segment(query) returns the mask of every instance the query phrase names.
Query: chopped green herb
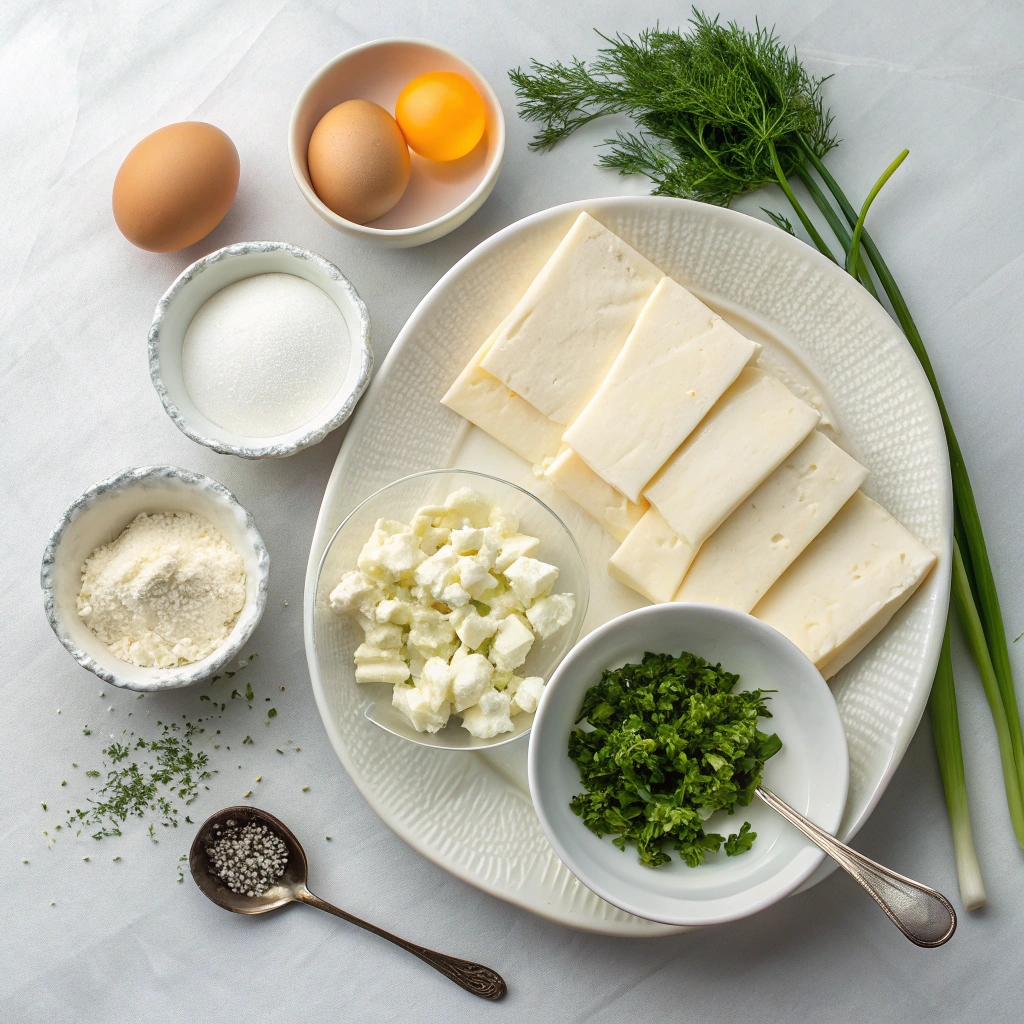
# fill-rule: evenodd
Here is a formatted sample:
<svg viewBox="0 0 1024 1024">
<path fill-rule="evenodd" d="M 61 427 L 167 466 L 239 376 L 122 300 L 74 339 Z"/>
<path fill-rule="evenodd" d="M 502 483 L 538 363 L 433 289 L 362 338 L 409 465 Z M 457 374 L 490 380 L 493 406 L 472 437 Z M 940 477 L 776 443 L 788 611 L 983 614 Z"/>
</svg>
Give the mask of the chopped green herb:
<svg viewBox="0 0 1024 1024">
<path fill-rule="evenodd" d="M 653 868 L 672 859 L 664 847 L 670 842 L 688 866 L 695 867 L 725 843 L 729 856 L 749 850 L 756 836 L 747 824 L 728 839 L 702 829 L 712 812 L 749 805 L 761 777 L 765 761 L 781 749 L 781 740 L 758 730 L 758 719 L 770 717 L 763 690 L 734 691 L 739 677 L 686 652 L 677 657 L 647 652 L 641 663 L 603 672 L 600 682 L 588 689 L 576 720 L 588 722 L 589 728 L 576 728 L 569 736 L 569 756 L 577 764 L 585 790 L 572 799 L 571 808 L 597 836 L 612 835 L 620 850 L 635 844 L 640 862 Z"/>
<path fill-rule="evenodd" d="M 254 741 L 252 740 L 251 736 L 247 735 L 243 741 L 243 745 L 248 744 L 253 744 Z"/>
<path fill-rule="evenodd" d="M 254 694 L 250 683 L 246 683 L 245 695 L 247 700 L 251 702 L 254 698 Z"/>
<path fill-rule="evenodd" d="M 267 711 L 268 718 L 273 718 L 277 716 L 277 710 L 274 708 L 272 708 Z"/>
<path fill-rule="evenodd" d="M 738 833 L 731 834 L 724 842 L 724 850 L 727 856 L 736 856 L 751 849 L 754 841 L 757 837 L 757 833 L 751 831 L 750 822 L 744 822 Z"/>
</svg>

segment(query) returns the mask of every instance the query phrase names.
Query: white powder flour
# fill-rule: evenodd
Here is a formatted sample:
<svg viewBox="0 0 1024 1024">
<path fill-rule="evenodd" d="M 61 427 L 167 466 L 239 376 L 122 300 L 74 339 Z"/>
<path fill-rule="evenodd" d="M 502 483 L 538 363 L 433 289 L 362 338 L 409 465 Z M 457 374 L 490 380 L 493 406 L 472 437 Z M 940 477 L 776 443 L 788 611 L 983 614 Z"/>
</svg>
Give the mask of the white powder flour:
<svg viewBox="0 0 1024 1024">
<path fill-rule="evenodd" d="M 82 619 L 119 660 L 142 667 L 175 667 L 201 660 L 215 651 L 227 638 L 245 602 L 246 573 L 241 556 L 208 521 L 192 512 L 140 513 L 115 540 L 96 549 L 84 564 L 77 609 Z"/>
</svg>

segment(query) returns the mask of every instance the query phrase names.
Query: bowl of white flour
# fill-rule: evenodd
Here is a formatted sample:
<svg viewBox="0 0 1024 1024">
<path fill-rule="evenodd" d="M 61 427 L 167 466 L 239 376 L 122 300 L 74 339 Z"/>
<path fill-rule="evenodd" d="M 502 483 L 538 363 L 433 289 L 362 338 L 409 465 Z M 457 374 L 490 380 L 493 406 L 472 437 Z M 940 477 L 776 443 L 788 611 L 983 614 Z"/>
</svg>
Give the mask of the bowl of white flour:
<svg viewBox="0 0 1024 1024">
<path fill-rule="evenodd" d="M 207 678 L 231 662 L 251 636 L 265 608 L 269 574 L 269 555 L 252 516 L 227 489 L 212 479 L 172 466 L 132 468 L 93 486 L 70 505 L 52 533 L 43 560 L 41 576 L 46 614 L 56 636 L 80 664 L 111 684 L 143 692 L 183 687 Z"/>
</svg>

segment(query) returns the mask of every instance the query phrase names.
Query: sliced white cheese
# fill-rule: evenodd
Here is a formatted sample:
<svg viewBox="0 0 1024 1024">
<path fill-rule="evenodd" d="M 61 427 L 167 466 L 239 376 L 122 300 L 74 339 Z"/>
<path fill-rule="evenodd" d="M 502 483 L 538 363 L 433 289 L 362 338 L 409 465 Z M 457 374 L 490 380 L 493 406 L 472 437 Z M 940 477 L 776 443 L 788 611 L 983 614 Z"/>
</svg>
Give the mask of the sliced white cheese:
<svg viewBox="0 0 1024 1024">
<path fill-rule="evenodd" d="M 650 505 L 642 496 L 639 504 L 633 503 L 624 495 L 599 477 L 571 448 L 565 448 L 545 470 L 545 476 L 579 505 L 617 540 L 621 542 L 639 521 Z"/>
<path fill-rule="evenodd" d="M 501 330 L 500 325 L 470 361 L 441 400 L 444 405 L 465 418 L 529 462 L 539 464 L 555 455 L 561 444 L 562 426 L 553 422 L 496 378 L 481 368 L 481 362 Z"/>
<path fill-rule="evenodd" d="M 816 429 L 740 506 L 701 547 L 674 600 L 718 604 L 749 612 L 767 591 L 839 511 L 867 477 L 867 470 Z"/>
<path fill-rule="evenodd" d="M 696 552 L 692 546 L 678 536 L 655 509 L 651 508 L 646 512 L 637 525 L 628 535 L 610 559 L 608 568 L 610 576 L 656 603 L 671 601 Z"/>
<path fill-rule="evenodd" d="M 877 503 L 858 491 L 754 608 L 752 614 L 785 635 L 811 659 L 826 679 L 838 671 L 869 643 L 916 590 L 936 561 L 935 555 Z"/>
<path fill-rule="evenodd" d="M 760 370 L 747 367 L 643 493 L 679 537 L 695 552 L 744 500 L 751 494 L 811 432 L 820 417 L 818 412 L 792 394 L 779 380 Z"/>
<path fill-rule="evenodd" d="M 482 367 L 550 419 L 562 424 L 569 424 L 589 400 L 609 370 L 647 300 L 664 273 L 589 215 L 582 213 L 502 325 L 496 339 L 482 360 Z"/>
<path fill-rule="evenodd" d="M 693 430 L 748 363 L 756 359 L 760 346 L 742 336 L 685 288 L 666 276 L 655 288 L 604 381 L 562 438 L 606 482 L 637 503 L 644 487 Z"/>
</svg>

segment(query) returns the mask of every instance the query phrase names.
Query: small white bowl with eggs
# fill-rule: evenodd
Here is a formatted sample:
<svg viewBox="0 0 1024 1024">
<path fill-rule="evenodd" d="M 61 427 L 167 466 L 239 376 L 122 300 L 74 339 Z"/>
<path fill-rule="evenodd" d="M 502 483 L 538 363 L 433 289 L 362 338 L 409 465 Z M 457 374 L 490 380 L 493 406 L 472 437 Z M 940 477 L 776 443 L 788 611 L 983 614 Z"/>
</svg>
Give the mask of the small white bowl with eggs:
<svg viewBox="0 0 1024 1024">
<path fill-rule="evenodd" d="M 347 50 L 320 68 L 303 89 L 295 104 L 289 129 L 289 161 L 297 186 L 311 208 L 334 229 L 388 248 L 412 247 L 433 241 L 455 230 L 479 210 L 493 189 L 502 167 L 506 129 L 500 102 L 491 85 L 477 69 L 449 49 L 424 40 L 403 37 L 372 40 Z M 420 74 L 451 71 L 467 80 L 477 92 L 485 108 L 485 133 L 471 153 L 447 162 L 431 161 L 410 150 L 411 172 L 404 194 L 392 209 L 368 223 L 358 223 L 336 213 L 323 202 L 314 189 L 309 164 L 309 143 L 321 118 L 339 104 L 357 98 L 378 104 L 390 115 L 395 113 L 396 101 L 405 86 Z"/>
<path fill-rule="evenodd" d="M 314 253 L 284 242 L 255 241 L 228 246 L 203 257 L 184 270 L 158 302 L 149 334 L 148 347 L 151 379 L 169 417 L 189 438 L 218 452 L 252 459 L 288 456 L 318 442 L 348 419 L 370 380 L 373 366 L 368 310 L 351 284 L 336 266 Z"/>
<path fill-rule="evenodd" d="M 208 677 L 231 662 L 252 635 L 265 609 L 269 579 L 269 554 L 252 516 L 224 486 L 205 476 L 171 466 L 134 467 L 93 485 L 69 506 L 51 535 L 42 561 L 41 578 L 46 616 L 58 639 L 79 664 L 112 685 L 147 692 L 185 687 Z M 78 600 L 82 588 L 84 564 L 100 547 L 115 540 L 140 513 L 194 513 L 209 522 L 240 556 L 245 570 L 245 600 L 227 637 L 217 649 L 200 661 L 169 668 L 139 666 L 119 659 L 79 615 Z"/>
</svg>

